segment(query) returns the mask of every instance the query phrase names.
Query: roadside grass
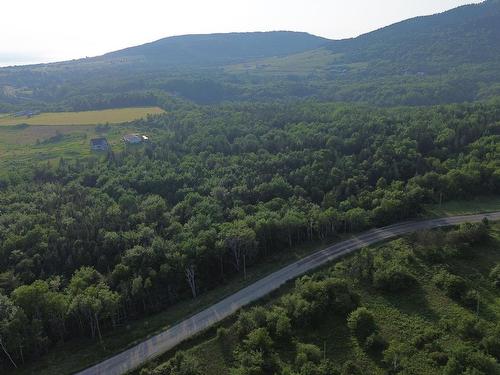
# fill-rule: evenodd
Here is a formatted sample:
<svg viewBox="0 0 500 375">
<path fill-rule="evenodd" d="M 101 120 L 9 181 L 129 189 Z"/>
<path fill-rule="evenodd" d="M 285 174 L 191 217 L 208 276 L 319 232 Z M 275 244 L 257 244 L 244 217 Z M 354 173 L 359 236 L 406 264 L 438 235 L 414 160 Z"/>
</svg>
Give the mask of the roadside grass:
<svg viewBox="0 0 500 375">
<path fill-rule="evenodd" d="M 62 112 L 42 113 L 28 118 L 27 116 L 19 117 L 15 117 L 12 115 L 0 118 L 0 126 L 13 126 L 21 124 L 48 126 L 80 125 L 111 124 L 116 124 L 123 123 L 147 117 L 147 115 L 155 115 L 165 113 L 160 107 L 132 107 L 130 108 L 125 108 L 101 110 L 76 112 Z"/>
<path fill-rule="evenodd" d="M 443 329 L 443 325 L 450 324 L 454 327 L 465 318 L 475 316 L 475 312 L 452 300 L 432 283 L 433 268 L 420 261 L 411 268 L 419 284 L 412 291 L 398 294 L 381 292 L 352 279 L 352 287 L 361 296 L 361 304 L 373 312 L 380 332 L 387 341 L 410 345 L 417 336 L 429 329 Z M 294 337 L 305 343 L 312 343 L 325 351 L 324 356 L 337 364 L 342 364 L 348 360 L 354 360 L 364 373 L 383 375 L 387 372 L 380 366 L 382 357 L 369 355 L 351 335 L 344 319 L 331 315 L 311 328 L 299 328 L 294 331 Z M 475 256 L 469 259 L 452 259 L 444 265 L 454 273 L 464 278 L 468 284 L 480 292 L 481 298 L 479 316 L 490 325 L 496 324 L 500 319 L 500 290 L 494 287 L 487 276 L 494 264 L 500 263 L 500 223 L 492 224 L 492 240 L 487 244 L 475 247 Z M 229 369 L 233 364 L 232 353 L 240 341 L 231 327 L 235 321 L 234 317 L 218 325 L 228 328 L 228 335 L 223 341 L 216 336 L 216 326 L 177 347 L 177 349 L 187 351 L 199 361 L 206 375 L 229 375 Z M 417 350 L 412 353 L 412 361 L 406 364 L 406 373 L 432 374 L 436 373 L 436 365 L 429 362 L 422 351 Z M 293 363 L 295 347 L 292 339 L 285 342 L 277 342 L 275 347 L 281 358 Z M 292 286 L 288 285 L 257 304 L 269 307 L 290 291 Z M 447 350 L 458 347 L 460 340 L 456 332 L 451 330 L 442 339 Z M 172 357 L 176 351 L 171 351 L 147 364 L 146 367 L 153 368 Z M 343 261 L 339 260 L 323 269 L 313 273 L 334 273 L 334 264 Z M 381 247 L 391 245 L 388 243 L 371 247 L 373 252 Z M 139 375 L 140 369 L 132 372 Z"/>
<path fill-rule="evenodd" d="M 164 311 L 139 320 L 132 321 L 127 325 L 105 334 L 103 338 L 104 346 L 100 346 L 97 342 L 85 339 L 79 339 L 71 340 L 54 348 L 49 354 L 32 363 L 28 364 L 19 370 L 11 373 L 20 374 L 30 374 L 51 375 L 71 373 L 78 371 L 131 347 L 147 338 L 152 336 L 193 315 L 214 303 L 290 263 L 341 240 L 346 239 L 350 236 L 341 236 L 321 241 L 317 241 L 302 245 L 276 254 L 268 258 L 265 262 L 249 268 L 246 279 L 240 276 L 230 279 L 227 284 L 205 292 L 195 300 L 188 300 L 182 301 Z M 475 209 L 470 205 L 467 213 L 483 212 L 485 202 L 489 202 L 492 198 L 484 199 Z M 285 285 L 280 291 L 287 290 Z"/>
<path fill-rule="evenodd" d="M 458 200 L 445 202 L 441 205 L 437 204 L 429 205 L 425 205 L 424 217 L 438 217 L 462 215 L 478 213 L 483 213 L 500 211 L 500 195 L 494 195 L 492 196 L 482 196 L 476 197 L 470 200 Z"/>
</svg>

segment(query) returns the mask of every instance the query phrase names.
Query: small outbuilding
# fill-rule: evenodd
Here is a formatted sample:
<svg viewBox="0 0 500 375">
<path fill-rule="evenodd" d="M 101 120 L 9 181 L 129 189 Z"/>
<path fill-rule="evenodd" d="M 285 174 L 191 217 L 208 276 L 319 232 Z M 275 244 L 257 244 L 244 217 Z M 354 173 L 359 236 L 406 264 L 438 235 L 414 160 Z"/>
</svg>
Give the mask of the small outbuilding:
<svg viewBox="0 0 500 375">
<path fill-rule="evenodd" d="M 128 134 L 123 136 L 123 140 L 125 143 L 132 144 L 138 144 L 142 142 L 142 137 L 138 134 Z"/>
<path fill-rule="evenodd" d="M 128 144 L 140 144 L 140 143 L 148 141 L 149 139 L 147 136 L 138 134 L 128 134 L 123 136 L 123 141 Z"/>
<path fill-rule="evenodd" d="M 95 138 L 90 140 L 90 144 L 92 152 L 93 151 L 105 151 L 109 149 L 109 145 L 106 138 Z"/>
</svg>

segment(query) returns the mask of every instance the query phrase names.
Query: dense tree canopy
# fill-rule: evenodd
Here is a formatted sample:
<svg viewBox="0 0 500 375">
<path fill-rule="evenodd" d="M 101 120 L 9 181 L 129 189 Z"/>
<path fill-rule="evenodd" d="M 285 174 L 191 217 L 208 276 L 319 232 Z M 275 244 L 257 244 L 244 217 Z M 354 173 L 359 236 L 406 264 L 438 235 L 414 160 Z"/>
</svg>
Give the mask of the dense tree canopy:
<svg viewBox="0 0 500 375">
<path fill-rule="evenodd" d="M 343 232 L 359 231 L 369 227 L 383 225 L 420 214 L 423 203 L 497 192 L 500 188 L 500 110 L 497 104 L 456 105 L 443 107 L 388 110 L 308 102 L 304 103 L 223 105 L 218 107 L 186 107 L 137 123 L 153 135 L 153 141 L 143 147 L 110 154 L 103 159 L 62 160 L 2 174 L 0 185 L 0 286 L 3 310 L 0 330 L 5 349 L 15 363 L 43 354 L 53 344 L 77 335 L 100 338 L 102 330 L 108 330 L 118 323 L 163 309 L 184 298 L 192 298 L 224 282 L 236 274 L 244 275 L 249 266 L 306 241 L 329 238 Z M 401 263 L 378 269 L 375 262 L 373 278 L 376 287 L 388 289 L 412 281 Z M 473 243 L 482 233 L 465 228 L 458 241 Z M 311 317 L 290 302 L 289 315 L 307 321 Z M 323 285 L 324 290 L 341 293 L 341 286 Z M 287 323 L 277 315 L 278 330 L 286 331 Z M 326 306 L 310 306 L 312 316 Z M 10 360 L 6 354 L 1 360 L 4 366 L 9 366 Z"/>
</svg>

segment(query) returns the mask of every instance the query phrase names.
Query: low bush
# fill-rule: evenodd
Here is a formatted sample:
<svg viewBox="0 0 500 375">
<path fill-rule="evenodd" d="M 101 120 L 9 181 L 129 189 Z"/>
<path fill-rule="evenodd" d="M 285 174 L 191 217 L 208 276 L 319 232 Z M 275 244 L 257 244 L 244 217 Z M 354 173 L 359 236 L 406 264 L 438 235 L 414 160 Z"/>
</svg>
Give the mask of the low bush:
<svg viewBox="0 0 500 375">
<path fill-rule="evenodd" d="M 413 275 L 404 267 L 397 265 L 391 265 L 387 268 L 380 268 L 375 271 L 373 278 L 373 283 L 376 288 L 379 289 L 391 292 L 397 292 L 407 290 L 415 286 L 417 282 Z"/>
<path fill-rule="evenodd" d="M 363 342 L 371 335 L 376 332 L 376 326 L 374 318 L 372 313 L 367 309 L 363 307 L 360 307 L 349 314 L 349 316 L 347 320 L 347 324 L 353 335 L 357 337 L 357 339 Z"/>
<path fill-rule="evenodd" d="M 500 264 L 497 264 L 497 265 L 493 267 L 490 273 L 490 278 L 495 286 L 495 287 L 500 288 Z"/>
<path fill-rule="evenodd" d="M 498 362 L 500 359 L 500 326 L 497 325 L 494 330 L 488 330 L 486 336 L 482 339 L 481 343 L 481 347 L 483 348 L 486 353 L 494 357 Z"/>
<path fill-rule="evenodd" d="M 148 373 L 141 373 L 141 375 L 202 375 L 203 372 L 197 360 L 193 357 L 183 352 L 178 352 L 174 357 L 165 363 L 157 367 L 153 370 Z"/>
<path fill-rule="evenodd" d="M 372 333 L 371 335 L 366 338 L 364 345 L 364 349 L 368 352 L 373 354 L 377 354 L 382 352 L 387 348 L 388 344 L 387 342 L 380 334 L 376 333 Z"/>
<path fill-rule="evenodd" d="M 433 281 L 436 286 L 440 289 L 444 291 L 447 296 L 455 300 L 461 300 L 465 295 L 467 291 L 467 285 L 464 279 L 458 276 L 452 274 L 445 270 L 441 270 L 433 277 Z"/>
<path fill-rule="evenodd" d="M 496 375 L 500 373 L 500 367 L 494 358 L 471 347 L 463 346 L 452 353 L 443 371 L 443 375 L 470 374 Z"/>
</svg>

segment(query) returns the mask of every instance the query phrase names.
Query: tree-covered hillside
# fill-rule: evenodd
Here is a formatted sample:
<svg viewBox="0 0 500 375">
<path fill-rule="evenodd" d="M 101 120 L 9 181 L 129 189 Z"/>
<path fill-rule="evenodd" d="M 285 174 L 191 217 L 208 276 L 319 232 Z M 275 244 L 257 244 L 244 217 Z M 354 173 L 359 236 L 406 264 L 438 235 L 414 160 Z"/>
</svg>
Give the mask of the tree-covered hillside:
<svg viewBox="0 0 500 375">
<path fill-rule="evenodd" d="M 392 69 L 396 63 L 400 70 L 396 73 L 416 73 L 420 72 L 429 74 L 446 72 L 462 64 L 480 64 L 488 62 L 500 62 L 500 56 L 499 51 L 491 46 L 500 45 L 500 25 L 498 21 L 500 16 L 500 7 L 498 2 L 486 1 L 485 3 L 460 7 L 437 15 L 416 18 L 398 23 L 353 39 L 332 42 L 328 48 L 337 53 L 342 53 L 344 62 L 361 62 L 370 61 L 378 68 Z"/>
<path fill-rule="evenodd" d="M 141 59 L 147 64 L 166 66 L 186 65 L 193 66 L 225 65 L 238 62 L 267 57 L 288 55 L 312 50 L 326 44 L 329 40 L 305 33 L 280 31 L 276 32 L 236 33 L 180 36 L 167 38 L 143 45 L 109 53 L 100 58 L 104 60 L 125 59 Z"/>
<path fill-rule="evenodd" d="M 103 333 L 155 312 L 229 282 L 236 275 L 244 275 L 247 269 L 307 241 L 330 238 L 339 234 L 390 223 L 420 214 L 424 203 L 498 192 L 500 188 L 500 107 L 496 103 L 425 108 L 382 109 L 307 102 L 290 104 L 246 104 L 205 107 L 185 107 L 138 123 L 151 137 L 152 143 L 136 148 L 128 148 L 122 153 L 109 153 L 103 161 L 96 158 L 57 162 L 3 173 L 0 183 L 0 337 L 13 362 L 19 365 L 41 357 L 57 344 L 76 337 L 88 337 L 98 341 Z M 0 362 L 4 370 L 12 367 L 8 355 L 1 355 Z"/>
<path fill-rule="evenodd" d="M 111 53 L 98 57 L 58 63 L 0 69 L 0 112 L 14 111 L 19 108 L 62 110 L 97 109 L 104 106 L 161 105 L 167 97 L 175 96 L 203 104 L 219 103 L 225 101 L 266 101 L 270 100 L 313 97 L 321 100 L 368 103 L 385 106 L 404 105 L 429 105 L 472 101 L 500 95 L 500 3 L 491 0 L 480 4 L 465 6 L 441 14 L 407 20 L 353 39 L 331 41 L 303 33 L 284 32 L 196 35 L 173 37 Z"/>
</svg>

